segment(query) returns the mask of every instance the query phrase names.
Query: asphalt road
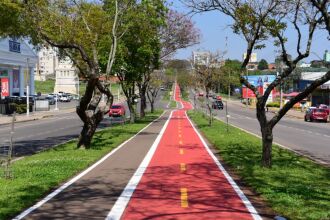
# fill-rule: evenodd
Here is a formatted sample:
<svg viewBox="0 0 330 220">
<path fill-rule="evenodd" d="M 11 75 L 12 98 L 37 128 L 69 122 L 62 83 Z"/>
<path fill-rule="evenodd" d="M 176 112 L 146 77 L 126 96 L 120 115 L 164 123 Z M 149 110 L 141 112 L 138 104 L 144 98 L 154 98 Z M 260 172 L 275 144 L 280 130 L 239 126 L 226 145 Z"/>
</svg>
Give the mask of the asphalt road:
<svg viewBox="0 0 330 220">
<path fill-rule="evenodd" d="M 62 114 L 59 112 L 58 114 L 52 117 L 46 118 L 40 120 L 16 123 L 15 126 L 13 138 L 14 142 L 14 156 L 16 157 L 34 154 L 35 153 L 52 147 L 67 141 L 78 137 L 83 125 L 83 124 L 75 112 Z M 0 125 L 0 154 L 4 153 L 3 151 L 9 146 L 10 140 L 11 125 Z M 116 118 L 113 119 L 106 116 L 105 118 L 99 126 L 99 128 L 109 127 L 112 124 L 122 122 L 122 119 Z M 59 111 L 66 109 L 75 107 L 78 103 L 75 101 L 65 103 L 58 103 Z M 163 108 L 167 105 L 162 100 L 163 93 L 160 93 L 158 98 L 155 104 L 156 108 Z M 129 117 L 129 111 L 125 103 L 126 109 L 126 117 Z"/>
<path fill-rule="evenodd" d="M 286 116 L 274 127 L 274 142 L 278 143 L 290 149 L 307 156 L 320 163 L 330 165 L 330 123 L 316 122 L 306 122 L 301 119 L 291 118 Z M 260 136 L 261 135 L 259 123 L 256 118 L 256 113 L 254 109 L 249 109 L 244 107 L 240 104 L 234 101 L 228 103 L 229 123 L 246 130 L 252 133 Z M 214 112 L 219 119 L 226 121 L 226 114 L 225 110 L 215 110 Z M 268 117 L 271 117 L 273 113 L 268 113 Z"/>
</svg>

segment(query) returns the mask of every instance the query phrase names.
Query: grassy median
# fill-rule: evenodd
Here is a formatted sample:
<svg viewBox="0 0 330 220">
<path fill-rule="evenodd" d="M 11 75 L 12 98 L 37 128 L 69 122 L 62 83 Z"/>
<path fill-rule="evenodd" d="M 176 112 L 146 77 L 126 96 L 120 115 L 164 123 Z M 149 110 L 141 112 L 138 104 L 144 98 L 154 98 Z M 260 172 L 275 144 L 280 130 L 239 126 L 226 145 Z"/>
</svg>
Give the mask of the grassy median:
<svg viewBox="0 0 330 220">
<path fill-rule="evenodd" d="M 170 103 L 170 108 L 176 108 L 177 106 L 177 102 L 173 100 L 171 100 Z"/>
<path fill-rule="evenodd" d="M 24 209 L 32 205 L 37 201 L 62 183 L 89 166 L 123 142 L 135 134 L 149 123 L 160 115 L 162 111 L 157 111 L 153 114 L 148 114 L 145 119 L 137 121 L 135 124 L 118 125 L 107 129 L 102 130 L 96 133 L 93 139 L 92 148 L 87 150 L 80 150 L 76 149 L 76 140 L 70 142 L 57 147 L 32 156 L 27 157 L 13 163 L 12 167 L 14 178 L 8 181 L 0 176 L 0 219 L 7 219 L 14 216 Z"/>
<path fill-rule="evenodd" d="M 208 127 L 208 120 L 200 113 L 192 110 L 188 114 L 212 145 L 219 149 L 219 153 L 226 164 L 233 168 L 242 178 L 245 183 L 250 186 L 262 197 L 263 197 L 276 213 L 291 219 L 303 219 L 314 220 L 330 219 L 330 170 L 314 163 L 307 159 L 297 155 L 287 150 L 282 149 L 275 145 L 273 148 L 273 165 L 272 169 L 263 168 L 260 166 L 261 162 L 261 139 L 233 127 L 230 127 L 228 134 L 226 131 L 226 124 L 219 121 L 215 121 L 212 127 Z"/>
</svg>

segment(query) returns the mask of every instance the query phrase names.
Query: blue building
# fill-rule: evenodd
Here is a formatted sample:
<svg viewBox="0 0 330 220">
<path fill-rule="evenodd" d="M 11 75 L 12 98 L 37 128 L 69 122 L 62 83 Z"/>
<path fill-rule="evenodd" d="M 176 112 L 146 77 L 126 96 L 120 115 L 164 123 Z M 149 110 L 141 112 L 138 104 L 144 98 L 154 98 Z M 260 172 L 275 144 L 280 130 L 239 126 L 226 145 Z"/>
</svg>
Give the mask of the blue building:
<svg viewBox="0 0 330 220">
<path fill-rule="evenodd" d="M 24 40 L 18 39 L 0 38 L 0 75 L 1 97 L 10 96 L 26 96 L 26 90 L 29 85 L 29 94 L 35 94 L 34 77 L 34 68 L 36 65 L 38 58 L 36 54 Z"/>
</svg>

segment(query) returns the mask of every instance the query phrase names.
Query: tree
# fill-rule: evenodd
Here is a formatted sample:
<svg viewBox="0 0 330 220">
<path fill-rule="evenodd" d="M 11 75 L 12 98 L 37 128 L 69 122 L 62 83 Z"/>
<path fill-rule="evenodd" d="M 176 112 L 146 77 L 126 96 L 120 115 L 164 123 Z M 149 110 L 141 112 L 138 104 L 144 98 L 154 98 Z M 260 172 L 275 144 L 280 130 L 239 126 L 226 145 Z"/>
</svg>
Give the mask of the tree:
<svg viewBox="0 0 330 220">
<path fill-rule="evenodd" d="M 330 74 L 329 72 L 319 79 L 310 84 L 306 89 L 293 98 L 283 106 L 275 116 L 267 120 L 265 109 L 266 102 L 272 90 L 293 73 L 297 66 L 297 63 L 309 56 L 315 30 L 322 22 L 325 24 L 330 23 L 328 12 L 329 8 L 328 1 L 311 0 L 315 4 L 319 4 L 318 10 L 312 7 L 310 2 L 301 0 L 289 1 L 272 0 L 266 1 L 252 0 L 254 1 L 218 0 L 213 0 L 206 2 L 191 0 L 185 0 L 193 11 L 198 13 L 208 11 L 217 10 L 232 18 L 234 22 L 232 26 L 234 33 L 242 35 L 247 43 L 246 56 L 241 66 L 241 71 L 240 82 L 253 91 L 257 98 L 256 112 L 262 135 L 262 144 L 263 148 L 262 155 L 262 166 L 271 167 L 272 163 L 272 154 L 273 128 L 288 111 L 298 102 L 305 98 L 315 89 L 330 79 Z M 286 66 L 281 74 L 277 76 L 275 81 L 271 83 L 263 94 L 260 94 L 257 88 L 250 84 L 244 76 L 245 71 L 253 50 L 257 49 L 261 49 L 265 47 L 264 40 L 273 39 L 275 45 L 280 47 L 281 51 L 281 56 Z M 297 35 L 297 39 L 295 43 L 297 56 L 291 59 L 287 51 L 287 37 L 285 36 L 288 26 L 292 26 Z M 304 32 L 307 39 L 305 43 L 305 51 L 301 50 L 303 42 L 302 39 Z M 330 32 L 330 29 L 326 29 Z"/>
<path fill-rule="evenodd" d="M 161 51 L 161 60 L 165 60 L 171 57 L 174 53 L 180 49 L 186 48 L 195 45 L 199 43 L 201 36 L 199 29 L 197 29 L 195 25 L 189 17 L 179 12 L 170 9 L 166 16 L 166 25 L 160 29 L 161 43 L 162 50 Z"/>
<path fill-rule="evenodd" d="M 102 68 L 100 53 L 104 52 L 103 60 L 105 75 L 110 75 L 115 58 L 118 38 L 122 35 L 123 18 L 128 11 L 129 5 L 126 1 L 121 1 L 120 4 L 115 0 L 93 2 L 81 0 L 82 1 L 68 0 L 55 0 L 50 2 L 45 0 L 32 0 L 30 1 L 25 1 L 24 10 L 24 18 L 37 33 L 38 40 L 44 45 L 48 45 L 59 48 L 61 53 L 71 58 L 74 64 L 78 69 L 80 75 L 87 79 L 86 91 L 82 97 L 76 111 L 78 115 L 84 124 L 78 140 L 77 147 L 82 148 L 89 148 L 94 134 L 98 125 L 102 120 L 104 115 L 108 112 L 113 100 L 113 96 L 110 91 L 107 83 L 103 84 L 99 80 Z M 102 93 L 106 98 L 106 102 L 101 102 Z"/>
<path fill-rule="evenodd" d="M 219 76 L 220 71 L 219 67 L 220 53 L 209 53 L 208 62 L 205 64 L 195 64 L 194 73 L 195 74 L 195 78 L 197 81 L 199 85 L 201 85 L 206 93 L 205 96 L 206 106 L 208 110 L 209 114 L 209 127 L 210 125 L 211 127 L 213 118 L 212 113 L 212 106 L 209 99 L 210 93 L 213 87 L 214 83 L 214 82 Z"/>
<path fill-rule="evenodd" d="M 149 0 L 147 1 L 143 1 L 136 6 L 130 20 L 132 21 L 132 25 L 128 29 L 126 34 L 122 39 L 120 43 L 120 49 L 119 58 L 116 63 L 116 71 L 122 86 L 123 91 L 127 99 L 127 103 L 131 114 L 131 122 L 135 122 L 135 112 L 134 101 L 139 96 L 141 100 L 141 104 L 140 113 L 143 118 L 146 106 L 146 94 L 150 78 L 150 74 L 160 66 L 160 53 L 161 49 L 160 44 L 159 29 L 164 23 L 164 19 L 166 8 L 162 0 Z M 138 96 L 135 92 L 137 86 L 138 92 Z"/>
<path fill-rule="evenodd" d="M 261 59 L 258 65 L 258 70 L 264 70 L 268 69 L 268 63 L 265 59 Z"/>
<path fill-rule="evenodd" d="M 215 76 L 214 83 L 214 89 L 219 91 L 220 92 L 226 93 L 227 91 L 231 92 L 233 88 L 240 86 L 240 81 L 239 81 L 241 65 L 241 62 L 237 60 L 231 60 L 227 59 L 224 65 L 220 67 L 219 72 L 220 73 Z"/>
<path fill-rule="evenodd" d="M 165 75 L 163 70 L 156 70 L 151 74 L 150 81 L 147 91 L 147 96 L 150 103 L 151 112 L 153 113 L 154 111 L 154 103 L 156 99 L 162 85 L 164 84 L 165 80 Z"/>
<path fill-rule="evenodd" d="M 17 37 L 23 36 L 27 33 L 25 32 L 22 24 L 24 21 L 20 15 L 23 9 L 22 7 L 23 5 L 18 2 L 14 1 L 5 0 L 0 2 L 0 13 L 1 17 L 0 22 L 0 36 L 4 37 L 5 36 L 19 36 Z"/>
</svg>

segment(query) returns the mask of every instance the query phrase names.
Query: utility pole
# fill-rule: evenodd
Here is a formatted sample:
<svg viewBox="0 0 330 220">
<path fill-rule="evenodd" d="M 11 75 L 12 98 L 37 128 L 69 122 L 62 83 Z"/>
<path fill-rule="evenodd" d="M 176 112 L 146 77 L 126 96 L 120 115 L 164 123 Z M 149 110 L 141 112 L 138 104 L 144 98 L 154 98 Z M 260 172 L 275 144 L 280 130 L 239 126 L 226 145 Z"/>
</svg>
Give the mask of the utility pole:
<svg viewBox="0 0 330 220">
<path fill-rule="evenodd" d="M 231 74 L 229 69 L 228 75 L 229 73 L 228 82 L 228 101 L 230 101 L 230 97 L 231 93 L 230 95 L 231 89 Z M 228 38 L 226 35 L 225 42 L 225 48 L 224 57 L 228 51 Z"/>
<path fill-rule="evenodd" d="M 26 79 L 27 84 L 26 89 L 26 103 L 27 107 L 26 111 L 27 109 L 26 115 L 29 116 L 29 76 L 28 78 L 29 74 L 29 58 L 27 58 L 27 73 L 26 75 L 28 79 Z"/>
</svg>

